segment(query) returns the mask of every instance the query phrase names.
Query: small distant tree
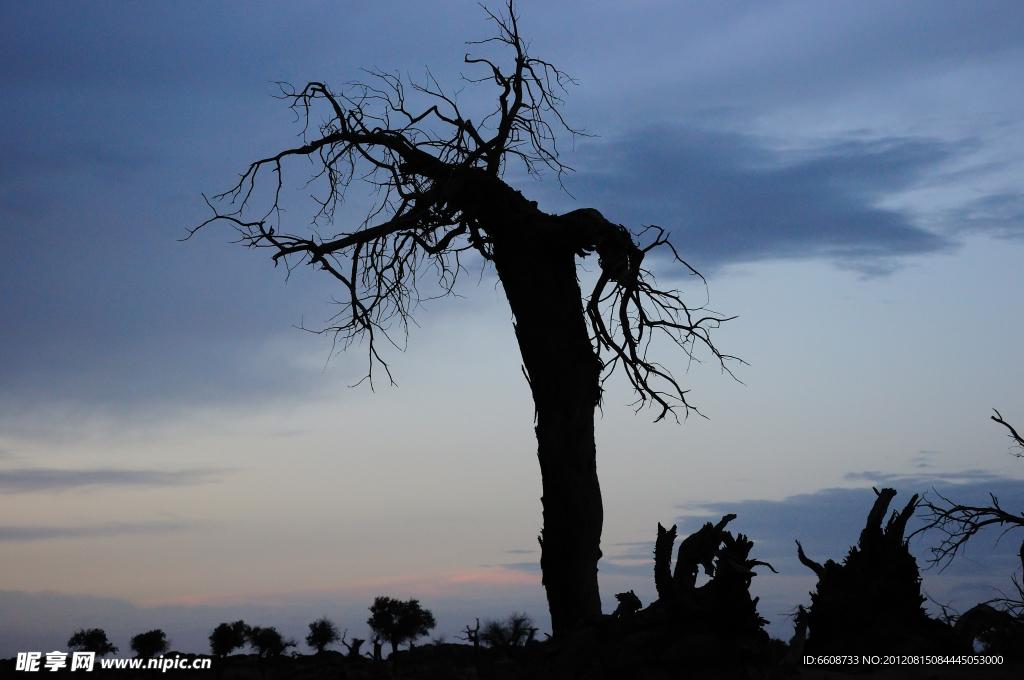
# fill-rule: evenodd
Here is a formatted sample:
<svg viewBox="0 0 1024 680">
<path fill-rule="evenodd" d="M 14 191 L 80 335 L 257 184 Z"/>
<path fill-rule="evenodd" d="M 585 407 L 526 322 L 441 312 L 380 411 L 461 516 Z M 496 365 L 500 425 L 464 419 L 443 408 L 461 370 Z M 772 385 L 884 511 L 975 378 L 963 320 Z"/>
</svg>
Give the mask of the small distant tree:
<svg viewBox="0 0 1024 680">
<path fill-rule="evenodd" d="M 412 643 L 418 638 L 425 635 L 437 625 L 431 612 L 422 608 L 417 599 L 403 601 L 385 597 L 377 597 L 370 609 L 372 615 L 367 622 L 372 631 L 391 643 L 393 653 L 397 651 L 399 645 L 406 642 Z"/>
<path fill-rule="evenodd" d="M 486 620 L 482 629 L 478 633 L 480 641 L 492 647 L 507 649 L 513 647 L 524 646 L 533 640 L 538 629 L 534 625 L 532 619 L 524 613 L 514 612 L 505 619 L 498 621 Z"/>
<path fill-rule="evenodd" d="M 248 642 L 260 658 L 267 659 L 280 657 L 289 647 L 297 647 L 297 642 L 293 640 L 287 640 L 273 627 L 252 627 L 248 634 Z"/>
<path fill-rule="evenodd" d="M 70 650 L 75 651 L 94 652 L 97 656 L 101 657 L 107 654 L 117 654 L 118 648 L 110 643 L 104 630 L 95 628 L 91 629 L 85 629 L 83 628 L 74 634 L 68 641 L 67 645 Z"/>
<path fill-rule="evenodd" d="M 337 627 L 330 619 L 324 617 L 309 624 L 309 633 L 305 639 L 308 646 L 316 649 L 316 653 L 320 654 L 324 651 L 326 647 L 341 640 Z"/>
<path fill-rule="evenodd" d="M 170 648 L 164 631 L 157 629 L 147 632 L 139 634 L 131 638 L 130 646 L 138 658 L 149 658 L 165 652 Z"/>
<path fill-rule="evenodd" d="M 250 628 L 242 619 L 232 623 L 223 623 L 216 627 L 209 637 L 211 651 L 213 655 L 221 658 L 225 657 L 235 650 L 245 646 Z"/>
</svg>

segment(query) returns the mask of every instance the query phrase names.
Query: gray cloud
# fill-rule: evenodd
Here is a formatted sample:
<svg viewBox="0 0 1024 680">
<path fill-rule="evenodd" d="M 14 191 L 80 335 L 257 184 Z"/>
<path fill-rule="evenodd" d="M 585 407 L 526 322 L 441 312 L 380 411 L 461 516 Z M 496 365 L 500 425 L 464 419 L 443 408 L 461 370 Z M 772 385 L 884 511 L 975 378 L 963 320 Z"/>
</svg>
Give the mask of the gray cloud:
<svg viewBox="0 0 1024 680">
<path fill-rule="evenodd" d="M 128 534 L 157 534 L 187 530 L 199 525 L 194 522 L 151 521 L 138 523 L 110 522 L 96 525 L 71 527 L 17 526 L 0 526 L 0 542 L 21 542 L 52 539 L 103 538 Z"/>
<path fill-rule="evenodd" d="M 111 468 L 78 470 L 34 468 L 0 471 L 0 493 L 8 494 L 47 491 L 56 492 L 93 487 L 163 487 L 186 486 L 219 481 L 225 476 L 238 470 L 227 468 L 197 468 L 175 471 L 137 470 Z"/>
<path fill-rule="evenodd" d="M 4 430 L 21 427 L 26 415 L 56 403 L 80 410 L 166 414 L 178 407 L 220 403 L 263 403 L 289 395 L 318 395 L 338 382 L 350 385 L 366 365 L 356 358 L 349 373 L 320 375 L 331 345 L 291 329 L 304 321 L 315 329 L 334 312 L 327 303 L 334 287 L 323 277 L 294 276 L 285 288 L 282 271 L 228 243 L 233 237 L 229 230 L 215 230 L 183 244 L 176 240 L 208 216 L 199 192 L 226 188 L 240 165 L 282 129 L 290 140 L 288 118 L 245 120 L 254 100 L 278 113 L 285 108 L 265 95 L 272 79 L 345 78 L 333 64 L 339 41 L 368 60 L 348 67 L 373 66 L 377 36 L 356 21 L 370 10 L 332 7 L 285 10 L 277 6 L 157 7 L 129 4 L 100 8 L 58 3 L 0 7 L 0 87 L 9 106 L 0 107 L 0 122 L 6 131 L 0 155 L 12 161 L 0 167 L 0 237 L 11 256 L 0 271 L 0 405 Z M 335 14 L 336 28 L 326 29 L 324 12 Z M 409 31 L 420 28 L 407 12 Z M 437 11 L 424 5 L 411 14 Z M 415 52 L 412 41 L 398 41 Z"/>
<path fill-rule="evenodd" d="M 581 36 L 592 45 L 567 45 L 559 63 L 571 63 L 571 49 L 587 53 L 583 72 L 577 72 L 585 86 L 601 83 L 624 90 L 616 105 L 644 118 L 689 115 L 701 109 L 740 109 L 752 115 L 825 102 L 869 97 L 880 91 L 889 91 L 885 103 L 902 104 L 915 95 L 904 96 L 912 84 L 980 64 L 1006 63 L 1020 56 L 1024 13 L 1018 2 L 984 1 L 973 3 L 947 3 L 940 8 L 929 2 L 795 3 L 777 2 L 717 3 L 713 9 L 676 3 L 677 12 L 661 6 L 654 17 L 644 12 L 596 12 L 582 18 Z M 968 83 L 941 80 L 931 86 L 954 100 Z M 630 49 L 622 49 L 620 36 L 628 36 Z M 622 84 L 630 75 L 636 84 Z"/>
<path fill-rule="evenodd" d="M 959 231 L 978 231 L 988 233 L 998 238 L 1015 239 L 1024 239 L 1024 193 L 1015 193 L 1003 192 L 978 199 L 954 211 L 949 217 L 950 226 Z"/>
<path fill-rule="evenodd" d="M 160 90 L 169 87 L 201 92 L 213 85 L 224 87 L 250 86 L 288 78 L 323 78 L 324 54 L 349 49 L 364 56 L 366 63 L 347 66 L 351 71 L 361 66 L 371 67 L 382 57 L 379 42 L 387 34 L 397 51 L 411 58 L 433 42 L 445 42 L 441 32 L 460 35 L 452 42 L 464 40 L 475 16 L 466 16 L 461 7 L 439 7 L 425 3 L 400 3 L 388 0 L 373 8 L 319 3 L 286 8 L 275 3 L 231 3 L 158 6 L 144 3 L 121 3 L 92 7 L 66 2 L 46 2 L 30 5 L 4 4 L 0 9 L 0 83 L 11 86 L 59 85 L 113 90 L 146 88 L 151 96 L 160 96 Z M 434 24 L 429 40 L 421 29 L 426 21 Z M 387 29 L 366 29 L 388 18 Z M 309 73 L 311 66 L 319 66 L 322 71 Z"/>
<path fill-rule="evenodd" d="M 911 187 L 942 164 L 976 148 L 974 142 L 950 143 L 918 138 L 890 138 L 872 142 L 842 141 L 789 157 L 769 150 L 757 139 L 737 134 L 675 126 L 659 126 L 633 131 L 613 142 L 593 142 L 579 149 L 579 171 L 566 184 L 579 199 L 578 204 L 595 206 L 611 219 L 634 227 L 655 223 L 670 230 L 676 246 L 687 260 L 707 273 L 727 263 L 784 258 L 822 257 L 871 273 L 885 272 L 901 256 L 942 251 L 956 246 L 952 240 L 916 225 L 908 215 L 876 206 L 881 198 Z M 565 199 L 549 195 L 560 208 L 572 209 Z"/>
</svg>

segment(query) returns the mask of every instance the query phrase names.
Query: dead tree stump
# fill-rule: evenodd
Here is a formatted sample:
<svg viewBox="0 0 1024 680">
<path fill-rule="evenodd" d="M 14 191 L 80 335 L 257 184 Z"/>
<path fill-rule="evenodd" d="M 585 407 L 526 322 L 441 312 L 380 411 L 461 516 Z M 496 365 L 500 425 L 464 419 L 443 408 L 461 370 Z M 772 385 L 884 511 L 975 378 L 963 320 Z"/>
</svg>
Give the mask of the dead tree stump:
<svg viewBox="0 0 1024 680">
<path fill-rule="evenodd" d="M 923 606 L 925 598 L 921 593 L 920 570 L 903 537 L 907 523 L 917 507 L 918 499 L 916 493 L 901 512 L 894 511 L 883 529 L 882 522 L 896 491 L 888 488 L 876 492 L 877 496 L 856 546 L 852 547 L 841 565 L 830 559 L 822 565 L 808 558 L 797 540 L 797 552 L 801 563 L 814 571 L 819 578 L 806 621 L 810 632 L 805 653 L 817 655 L 854 654 L 941 654 L 968 653 L 949 625 L 928 616 Z"/>
<path fill-rule="evenodd" d="M 757 598 L 750 597 L 749 588 L 757 566 L 772 566 L 748 557 L 754 542 L 741 534 L 734 535 L 724 527 L 737 516 L 729 514 L 716 524 L 709 523 L 680 542 L 673 572 L 671 557 L 676 537 L 676 526 L 666 529 L 659 524 L 655 550 L 655 583 L 660 599 L 640 612 L 641 603 L 632 591 L 615 596 L 620 604 L 614 615 L 605 616 L 553 648 L 550 678 L 567 678 L 764 677 L 776 664 L 764 626 L 768 622 L 757 613 Z M 698 574 L 701 568 L 710 579 L 698 587 Z"/>
</svg>

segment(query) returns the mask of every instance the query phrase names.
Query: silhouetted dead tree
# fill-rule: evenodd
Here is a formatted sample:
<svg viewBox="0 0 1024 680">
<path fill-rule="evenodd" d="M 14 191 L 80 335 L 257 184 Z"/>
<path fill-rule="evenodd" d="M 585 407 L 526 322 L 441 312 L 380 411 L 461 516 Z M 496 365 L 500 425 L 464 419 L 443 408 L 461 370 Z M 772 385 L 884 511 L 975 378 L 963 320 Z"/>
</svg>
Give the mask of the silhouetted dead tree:
<svg viewBox="0 0 1024 680">
<path fill-rule="evenodd" d="M 579 135 L 560 114 L 561 96 L 574 81 L 557 67 L 528 53 L 511 0 L 503 13 L 486 12 L 497 27 L 497 36 L 472 44 L 477 49 L 504 48 L 512 54 L 507 69 L 488 58 L 467 55 L 464 63 L 484 74 L 467 82 L 495 85 L 497 102 L 491 114 L 475 122 L 465 115 L 454 94 L 447 94 L 428 71 L 425 82 L 406 85 L 398 75 L 368 71 L 369 80 L 338 91 L 319 81 L 297 89 L 282 83 L 281 95 L 305 124 L 302 143 L 252 163 L 232 189 L 207 201 L 217 221 L 233 225 L 246 247 L 270 249 L 273 261 L 289 269 L 305 263 L 333 275 L 344 291 L 340 311 L 328 330 L 343 349 L 361 340 L 368 352 L 371 385 L 375 366 L 392 376 L 380 353 L 381 341 L 403 344 L 411 316 L 424 299 L 452 294 L 467 255 L 480 256 L 495 267 L 514 316 L 514 328 L 536 408 L 536 430 L 543 485 L 542 571 L 555 635 L 602 611 L 597 580 L 603 512 L 596 467 L 594 416 L 605 380 L 620 367 L 638 394 L 637 406 L 654 405 L 658 417 L 695 410 L 671 370 L 647 355 L 654 337 L 674 342 L 692 360 L 699 344 L 723 366 L 730 358 L 715 347 L 709 333 L 725 319 L 699 305 L 687 304 L 679 290 L 659 288 L 644 263 L 649 253 L 661 251 L 699 277 L 675 252 L 664 229 L 652 225 L 634 234 L 589 207 L 561 215 L 547 214 L 501 179 L 510 162 L 518 162 L 534 177 L 546 169 L 560 176 L 572 169 L 561 163 L 554 130 Z M 281 201 L 287 162 L 295 158 L 310 161 L 318 209 L 306 234 L 285 223 Z M 370 188 L 377 201 L 367 217 L 340 229 L 333 226 L 348 189 L 358 179 Z M 596 284 L 584 301 L 577 278 L 577 260 L 596 253 L 600 270 Z M 431 295 L 423 288 L 428 272 L 438 285 Z"/>
<path fill-rule="evenodd" d="M 930 563 L 944 570 L 965 547 L 969 540 L 988 527 L 997 526 L 1004 529 L 1000 537 L 1015 528 L 1024 528 L 1024 512 L 1014 514 L 1003 509 L 997 496 L 990 493 L 991 505 L 981 506 L 958 504 L 932 489 L 931 493 L 938 498 L 938 502 L 927 500 L 920 506 L 926 510 L 924 517 L 927 524 L 916 532 L 935 530 L 944 537 L 939 545 L 931 549 Z M 1019 618 L 1024 618 L 1024 584 L 1014 575 L 1010 578 L 1018 594 L 994 599 L 989 602 L 1003 606 Z M 1014 444 L 1011 454 L 1019 458 L 1024 457 L 1024 441 L 1011 424 L 1007 423 L 998 411 L 993 409 L 996 415 L 990 418 L 1009 430 L 1009 437 Z M 1018 554 L 1024 571 L 1024 542 L 1022 543 Z"/>
<path fill-rule="evenodd" d="M 913 495 L 901 512 L 893 511 L 883 528 L 883 520 L 897 491 L 887 488 L 880 491 L 875 488 L 876 497 L 858 541 L 840 564 L 830 559 L 821 564 L 807 557 L 800 542 L 796 540 L 798 560 L 816 574 L 818 580 L 806 621 L 810 634 L 805 646 L 809 654 L 952 653 L 970 649 L 966 642 L 958 640 L 951 626 L 928 616 L 923 606 L 925 599 L 921 592 L 920 571 L 904 537 L 907 523 L 918 506 L 918 494 Z"/>
<path fill-rule="evenodd" d="M 676 525 L 667 530 L 659 523 L 655 547 L 655 584 L 659 597 L 657 604 L 675 617 L 683 619 L 696 631 L 727 636 L 756 635 L 767 622 L 756 613 L 757 598 L 750 598 L 749 590 L 755 567 L 764 566 L 777 573 L 769 563 L 747 557 L 754 543 L 742 534 L 733 535 L 724 528 L 738 516 L 728 513 L 716 524 L 708 523 L 681 541 L 677 553 L 674 574 L 670 574 L 671 551 L 676 538 Z M 710 580 L 699 588 L 696 584 L 701 567 Z"/>
<path fill-rule="evenodd" d="M 361 658 L 360 648 L 366 641 L 365 639 L 353 638 L 351 642 L 346 642 L 347 630 L 342 634 L 340 643 L 345 646 L 347 650 L 347 654 L 348 658 Z"/>
<path fill-rule="evenodd" d="M 678 528 L 674 525 L 667 530 L 658 523 L 654 555 L 654 576 L 658 599 L 645 608 L 633 591 L 618 594 L 619 609 L 590 630 L 582 632 L 562 650 L 561 664 L 550 678 L 595 677 L 634 678 L 651 677 L 765 677 L 778 660 L 771 657 L 770 640 L 764 626 L 768 623 L 757 611 L 758 599 L 749 593 L 756 566 L 775 570 L 766 562 L 749 558 L 754 542 L 742 534 L 734 535 L 725 528 L 737 516 L 731 513 L 715 524 L 709 522 L 680 542 L 673 571 L 672 556 Z M 704 584 L 696 585 L 700 568 L 709 578 Z M 599 659 L 602 676 L 593 669 L 595 659 Z"/>
</svg>

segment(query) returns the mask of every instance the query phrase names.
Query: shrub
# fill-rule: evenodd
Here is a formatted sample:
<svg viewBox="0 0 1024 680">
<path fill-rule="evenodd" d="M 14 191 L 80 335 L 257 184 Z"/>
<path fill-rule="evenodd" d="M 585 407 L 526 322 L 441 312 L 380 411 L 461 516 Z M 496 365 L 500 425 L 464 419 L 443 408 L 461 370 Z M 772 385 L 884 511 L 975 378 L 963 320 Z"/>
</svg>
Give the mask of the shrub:
<svg viewBox="0 0 1024 680">
<path fill-rule="evenodd" d="M 327 618 L 324 617 L 309 624 L 309 633 L 305 639 L 308 646 L 315 649 L 317 653 L 322 653 L 326 647 L 337 642 L 341 639 L 337 628 L 333 622 Z"/>
<path fill-rule="evenodd" d="M 213 655 L 222 658 L 227 656 L 233 651 L 246 645 L 250 628 L 241 619 L 230 624 L 222 622 L 209 636 L 211 651 Z"/>
<path fill-rule="evenodd" d="M 148 632 L 137 635 L 131 638 L 130 646 L 138 658 L 149 658 L 165 652 L 169 649 L 169 644 L 166 638 L 166 634 L 160 629 L 156 629 Z"/>
<path fill-rule="evenodd" d="M 248 642 L 261 659 L 274 658 L 281 656 L 288 647 L 294 647 L 298 644 L 293 640 L 286 640 L 282 636 L 274 627 L 252 627 L 248 634 Z"/>
<path fill-rule="evenodd" d="M 533 640 L 537 630 L 531 618 L 524 613 L 515 612 L 502 621 L 485 620 L 482 630 L 479 633 L 479 641 L 493 647 L 506 649 L 511 647 L 524 646 Z"/>
<path fill-rule="evenodd" d="M 94 652 L 97 656 L 101 657 L 107 654 L 117 654 L 118 648 L 110 643 L 104 630 L 100 629 L 83 629 L 77 632 L 69 639 L 67 644 L 68 648 L 74 651 Z"/>
<path fill-rule="evenodd" d="M 392 646 L 392 653 L 396 652 L 399 645 L 405 642 L 411 643 L 428 632 L 437 625 L 431 611 L 422 609 L 417 599 L 403 601 L 385 597 L 377 597 L 370 609 L 372 616 L 367 622 L 373 632 L 380 638 L 388 640 Z"/>
</svg>

